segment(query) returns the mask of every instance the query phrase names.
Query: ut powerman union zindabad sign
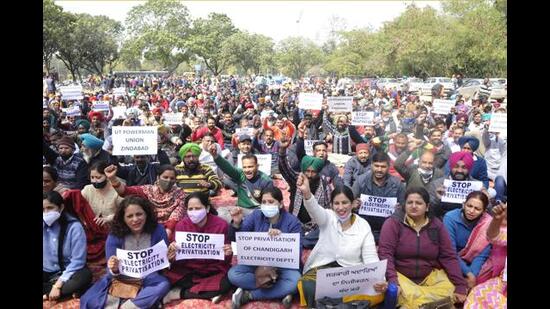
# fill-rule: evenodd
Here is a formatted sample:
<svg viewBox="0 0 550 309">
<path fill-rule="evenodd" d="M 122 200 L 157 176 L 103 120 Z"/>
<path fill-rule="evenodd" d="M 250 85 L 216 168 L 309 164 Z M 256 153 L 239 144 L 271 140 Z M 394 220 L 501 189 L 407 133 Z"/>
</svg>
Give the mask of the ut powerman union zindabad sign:
<svg viewBox="0 0 550 309">
<path fill-rule="evenodd" d="M 157 155 L 157 150 L 158 128 L 155 126 L 137 126 L 133 127 L 125 126 L 112 126 L 113 155 Z"/>
</svg>

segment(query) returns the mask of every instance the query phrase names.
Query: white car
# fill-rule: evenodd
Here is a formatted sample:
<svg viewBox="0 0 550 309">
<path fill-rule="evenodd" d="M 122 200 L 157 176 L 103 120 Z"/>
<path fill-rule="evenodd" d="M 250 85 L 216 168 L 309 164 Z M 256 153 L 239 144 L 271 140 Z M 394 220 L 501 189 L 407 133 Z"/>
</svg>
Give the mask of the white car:
<svg viewBox="0 0 550 309">
<path fill-rule="evenodd" d="M 424 83 L 424 81 L 420 78 L 410 78 L 405 81 L 404 86 L 407 91 L 411 93 L 415 93 L 419 92 L 420 89 Z"/>
<path fill-rule="evenodd" d="M 392 78 L 382 78 L 378 80 L 376 84 L 379 89 L 385 88 L 386 89 L 394 89 L 401 90 L 402 84 L 398 79 Z"/>
<path fill-rule="evenodd" d="M 465 100 L 472 98 L 477 98 L 480 87 L 483 83 L 484 79 L 470 79 L 466 81 L 461 87 L 457 89 L 457 93 L 461 95 Z M 495 99 L 502 99 L 507 97 L 507 89 L 506 87 L 507 83 L 506 79 L 490 79 L 491 83 L 491 94 L 490 98 Z"/>
<path fill-rule="evenodd" d="M 443 85 L 445 94 L 448 96 L 450 93 L 454 91 L 454 85 L 451 79 L 452 78 L 444 77 L 430 77 L 424 82 L 420 88 L 419 93 L 420 91 L 420 95 L 424 95 L 431 96 L 431 92 L 434 85 L 439 84 Z"/>
</svg>

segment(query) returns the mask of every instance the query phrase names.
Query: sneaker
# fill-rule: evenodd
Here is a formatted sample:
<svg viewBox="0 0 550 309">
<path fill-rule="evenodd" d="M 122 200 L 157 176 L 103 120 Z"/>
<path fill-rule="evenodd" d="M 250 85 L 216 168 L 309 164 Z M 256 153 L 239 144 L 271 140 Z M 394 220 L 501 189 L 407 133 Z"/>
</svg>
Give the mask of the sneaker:
<svg viewBox="0 0 550 309">
<path fill-rule="evenodd" d="M 239 288 L 233 293 L 232 298 L 232 304 L 231 308 L 234 309 L 239 309 L 241 305 L 241 300 L 244 293 L 244 290 L 241 288 Z"/>
<path fill-rule="evenodd" d="M 290 308 L 292 304 L 292 300 L 293 298 L 291 294 L 288 294 L 283 298 L 281 302 L 285 309 L 289 309 Z"/>
<path fill-rule="evenodd" d="M 212 303 L 214 304 L 218 304 L 221 300 L 223 296 L 224 295 L 216 295 L 218 296 L 213 296 L 215 297 L 211 298 Z"/>
</svg>

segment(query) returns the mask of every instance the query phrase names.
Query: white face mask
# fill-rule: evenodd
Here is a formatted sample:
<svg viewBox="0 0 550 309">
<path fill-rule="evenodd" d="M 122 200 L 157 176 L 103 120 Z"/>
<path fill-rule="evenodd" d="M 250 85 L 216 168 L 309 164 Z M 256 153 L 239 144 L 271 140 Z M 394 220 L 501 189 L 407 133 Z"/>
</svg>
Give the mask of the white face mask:
<svg viewBox="0 0 550 309">
<path fill-rule="evenodd" d="M 279 213 L 279 207 L 278 205 L 262 204 L 260 207 L 261 210 L 265 217 L 271 218 L 275 216 Z"/>
<path fill-rule="evenodd" d="M 57 220 L 58 220 L 61 214 L 57 211 L 48 211 L 50 212 L 43 213 L 43 219 L 45 223 L 49 226 L 50 226 Z"/>
<path fill-rule="evenodd" d="M 340 217 L 338 214 L 337 217 L 338 219 L 341 224 L 342 224 L 347 221 L 351 218 L 352 213 L 351 210 L 348 214 L 343 217 Z"/>
</svg>

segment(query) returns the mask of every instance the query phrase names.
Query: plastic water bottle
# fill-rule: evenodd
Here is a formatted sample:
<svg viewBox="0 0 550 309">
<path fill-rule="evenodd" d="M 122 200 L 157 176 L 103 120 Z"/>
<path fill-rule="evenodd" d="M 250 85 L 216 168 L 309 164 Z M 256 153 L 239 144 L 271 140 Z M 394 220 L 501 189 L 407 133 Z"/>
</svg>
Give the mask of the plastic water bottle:
<svg viewBox="0 0 550 309">
<path fill-rule="evenodd" d="M 397 305 L 398 294 L 397 296 L 398 289 L 397 285 L 393 283 L 389 283 L 388 286 L 383 304 L 382 305 L 382 309 L 395 309 Z"/>
</svg>

